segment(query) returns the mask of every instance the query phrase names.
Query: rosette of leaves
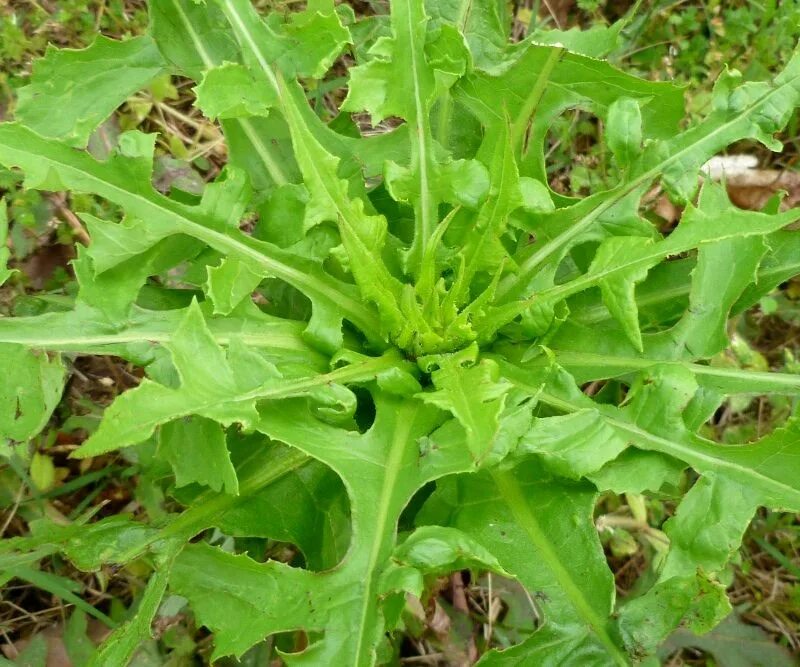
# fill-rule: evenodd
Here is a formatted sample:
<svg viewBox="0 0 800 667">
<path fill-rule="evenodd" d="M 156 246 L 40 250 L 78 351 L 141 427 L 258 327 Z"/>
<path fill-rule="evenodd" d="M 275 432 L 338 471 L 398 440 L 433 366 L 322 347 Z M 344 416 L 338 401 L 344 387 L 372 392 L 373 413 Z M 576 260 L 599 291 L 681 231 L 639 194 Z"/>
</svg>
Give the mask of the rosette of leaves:
<svg viewBox="0 0 800 667">
<path fill-rule="evenodd" d="M 745 212 L 731 205 L 722 186 L 700 179 L 701 165 L 734 142 L 751 139 L 780 151 L 776 135 L 800 105 L 800 57 L 769 82 L 742 84 L 731 70 L 715 85 L 712 112 L 696 125 L 684 127 L 682 89 L 632 77 L 598 58 L 612 46 L 620 29 L 546 33 L 512 45 L 504 2 L 392 0 L 390 16 L 356 20 L 349 8 L 314 0 L 301 12 L 258 15 L 248 0 L 150 0 L 150 33 L 121 43 L 101 38 L 84 51 L 50 50 L 21 94 L 15 121 L 0 125 L 0 164 L 23 170 L 28 188 L 92 193 L 116 205 L 118 220 L 82 215 L 92 239 L 73 264 L 79 288 L 72 310 L 0 320 L 0 431 L 7 442 L 24 442 L 48 424 L 73 356 L 114 354 L 144 366 L 148 378 L 114 400 L 76 458 L 131 448 L 186 510 L 137 521 L 125 516 L 61 525 L 38 522 L 30 536 L 4 542 L 0 567 L 7 573 L 59 551 L 84 570 L 144 558 L 154 571 L 137 609 L 92 658 L 95 664 L 124 664 L 145 637 L 166 590 L 186 597 L 197 621 L 214 632 L 214 656 L 240 655 L 271 634 L 304 632 L 304 649 L 282 655 L 292 665 L 374 665 L 396 661 L 406 595 L 423 596 L 432 577 L 467 568 L 515 577 L 536 602 L 538 626 L 520 645 L 483 653 L 481 664 L 624 665 L 647 659 L 675 627 L 708 631 L 731 609 L 719 579 L 757 507 L 800 511 L 800 426 L 795 418 L 758 442 L 722 447 L 697 432 L 729 395 L 800 394 L 800 376 L 739 370 L 708 363 L 728 345 L 727 322 L 800 269 L 796 211 Z M 230 163 L 200 196 L 158 193 L 151 184 L 155 136 L 128 131 L 108 159 L 98 160 L 85 150 L 91 133 L 127 97 L 164 72 L 194 79 L 198 108 L 222 125 Z M 689 470 L 695 481 L 664 528 L 670 546 L 632 598 L 620 605 L 592 517 L 599 493 L 674 493 Z M 578 107 L 601 118 L 616 185 L 579 199 L 549 188 L 545 151 L 549 126 L 560 114 Z M 324 122 L 307 103 L 306 93 L 346 52 L 355 57 L 340 115 Z M 261 561 L 231 541 L 225 549 L 192 539 L 211 527 L 230 537 L 269 538 L 294 543 L 299 555 L 293 562 Z M 643 197 L 656 185 L 686 207 L 677 228 L 663 234 L 644 214 Z M 625 401 L 582 392 L 585 382 L 625 388 Z M 390 124 L 386 132 L 360 133 L 351 114 Z M 162 278 L 178 271 L 182 290 Z"/>
</svg>

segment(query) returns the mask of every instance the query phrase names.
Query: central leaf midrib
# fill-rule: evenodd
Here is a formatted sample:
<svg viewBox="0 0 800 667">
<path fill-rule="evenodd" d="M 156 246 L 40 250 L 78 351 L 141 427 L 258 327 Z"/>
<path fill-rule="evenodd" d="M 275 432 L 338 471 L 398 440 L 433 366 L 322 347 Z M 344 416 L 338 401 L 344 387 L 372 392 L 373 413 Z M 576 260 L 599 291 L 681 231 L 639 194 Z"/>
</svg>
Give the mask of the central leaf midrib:
<svg viewBox="0 0 800 667">
<path fill-rule="evenodd" d="M 669 166 L 704 143 L 709 141 L 753 114 L 765 104 L 773 96 L 800 80 L 800 74 L 766 93 L 745 112 L 722 124 L 690 145 L 680 150 L 631 181 L 622 185 L 576 223 L 544 245 L 521 265 L 516 277 L 504 287 L 498 290 L 498 298 L 502 298 L 519 287 L 522 281 L 527 279 L 528 274 L 562 246 L 577 235 L 581 233 L 601 215 L 639 187 L 655 178 Z"/>
<path fill-rule="evenodd" d="M 249 47 L 255 56 L 259 65 L 275 91 L 284 115 L 287 119 L 295 114 L 299 117 L 299 109 L 293 106 L 294 102 L 291 95 L 287 95 L 284 86 L 275 74 L 256 43 L 254 38 L 234 7 L 229 1 L 225 3 L 229 20 L 235 23 L 238 31 L 247 42 Z M 346 223 L 348 234 L 362 249 L 362 253 L 369 257 L 371 253 L 354 231 L 354 225 L 348 214 L 352 213 L 349 206 L 345 206 L 331 192 L 327 178 L 322 178 L 319 170 L 312 160 L 309 165 L 316 173 L 318 179 L 322 184 L 329 199 L 335 206 L 342 221 Z M 369 317 L 362 316 L 355 323 L 368 335 L 375 336 L 380 330 L 380 326 L 370 312 Z M 358 305 L 367 313 L 369 312 L 359 303 Z"/>
<path fill-rule="evenodd" d="M 563 365 L 587 363 L 592 364 L 601 364 L 607 368 L 620 367 L 624 369 L 642 369 L 659 365 L 674 365 L 689 368 L 693 373 L 713 377 L 740 379 L 755 382 L 773 382 L 800 389 L 800 374 L 762 372 L 704 365 L 692 362 L 675 361 L 674 359 L 665 359 L 634 357 L 625 357 L 555 349 L 553 351 Z"/>
<path fill-rule="evenodd" d="M 607 628 L 608 621 L 597 614 L 570 573 L 562 563 L 562 557 L 555 550 L 542 529 L 537 518 L 531 510 L 519 483 L 510 472 L 493 469 L 491 474 L 502 498 L 514 516 L 518 524 L 525 532 L 538 550 L 538 555 L 563 589 L 577 614 L 588 624 L 597 638 L 603 645 L 618 666 L 626 667 L 629 663 L 609 634 Z"/>
<path fill-rule="evenodd" d="M 235 255 L 243 256 L 261 265 L 264 269 L 309 295 L 316 295 L 323 298 L 338 309 L 345 312 L 345 317 L 361 328 L 371 331 L 374 324 L 374 315 L 358 301 L 314 278 L 310 274 L 296 269 L 264 254 L 227 234 L 212 229 L 185 217 L 180 213 L 143 195 L 130 190 L 88 171 L 83 170 L 61 160 L 40 153 L 39 156 L 62 169 L 75 173 L 80 178 L 88 178 L 117 193 L 123 198 L 129 198 L 137 201 L 139 205 L 151 211 L 157 217 L 162 216 L 168 218 L 177 229 Z"/>
<path fill-rule="evenodd" d="M 638 307 L 655 305 L 682 296 L 688 296 L 691 289 L 691 280 L 669 288 L 662 288 L 647 294 L 637 297 Z M 572 314 L 572 319 L 583 324 L 593 324 L 613 319 L 604 304 L 598 303 L 586 307 Z M 769 281 L 778 276 L 784 275 L 793 271 L 796 273 L 800 271 L 800 257 L 793 265 L 779 264 L 773 267 L 759 268 L 756 284 L 765 280 Z"/>
<path fill-rule="evenodd" d="M 787 494 L 798 498 L 797 503 L 800 508 L 800 491 L 784 483 L 763 474 L 753 468 L 736 464 L 696 450 L 691 447 L 651 433 L 630 422 L 607 415 L 596 407 L 599 416 L 610 427 L 635 436 L 653 445 L 653 449 L 676 457 L 692 466 L 696 465 L 690 460 L 701 461 L 707 465 L 733 472 L 737 476 L 751 477 L 776 490 L 786 498 Z M 505 372 L 504 376 L 513 384 L 530 394 L 536 396 L 537 400 L 566 413 L 574 413 L 586 408 L 576 404 L 572 401 L 556 396 L 539 387 L 532 387 L 513 373 Z M 514 365 L 506 364 L 507 369 L 514 369 Z"/>
<path fill-rule="evenodd" d="M 178 415 L 171 415 L 170 420 L 184 415 L 201 414 L 208 409 L 217 408 L 222 404 L 240 404 L 256 400 L 271 400 L 294 397 L 316 387 L 333 384 L 339 382 L 355 382 L 374 378 L 380 371 L 394 367 L 394 362 L 385 356 L 357 363 L 323 374 L 281 381 L 281 378 L 272 378 L 277 382 L 282 382 L 279 386 L 266 387 L 262 386 L 256 389 L 232 395 L 215 395 L 194 402 Z M 132 432 L 140 431 L 142 426 L 155 430 L 162 421 L 162 417 L 152 419 L 141 419 L 127 429 L 117 425 L 114 437 L 119 441 L 129 442 Z M 139 387 L 147 386 L 142 383 Z M 157 386 L 163 386 L 153 382 Z"/>
<path fill-rule="evenodd" d="M 784 497 L 794 495 L 797 499 L 797 506 L 800 507 L 800 493 L 796 488 L 763 474 L 754 468 L 737 464 L 699 451 L 687 445 L 657 435 L 643 429 L 632 423 L 598 412 L 599 416 L 612 428 L 625 432 L 653 445 L 653 449 L 676 457 L 695 468 L 693 461 L 701 461 L 707 465 L 719 469 L 730 471 L 737 477 L 741 475 L 752 478 L 759 481 L 767 487 L 776 490 Z M 575 412 L 582 409 L 571 402 L 541 391 L 538 396 L 539 400 L 553 407 L 569 412 Z M 516 384 L 520 384 L 512 380 Z"/>
<path fill-rule="evenodd" d="M 373 524 L 375 539 L 371 542 L 366 571 L 364 575 L 366 581 L 359 618 L 354 666 L 358 667 L 372 665 L 368 657 L 371 650 L 371 641 L 367 630 L 370 625 L 370 610 L 377 607 L 377 596 L 372 592 L 377 582 L 377 569 L 382 556 L 385 549 L 391 546 L 395 534 L 397 517 L 393 516 L 390 511 L 395 498 L 396 484 L 401 470 L 415 416 L 420 407 L 418 403 L 405 402 L 398 416 L 386 462 L 377 506 L 376 519 Z M 360 530 L 365 530 L 365 526 L 361 523 Z M 368 508 L 358 508 L 364 511 Z"/>
<path fill-rule="evenodd" d="M 427 114 L 422 101 L 417 59 L 418 55 L 414 44 L 410 44 L 410 49 L 412 82 L 414 90 L 415 117 L 416 132 L 410 133 L 411 138 L 416 137 L 419 166 L 420 198 L 420 225 L 416 232 L 420 235 L 419 256 L 424 258 L 426 254 L 427 244 L 433 228 L 432 214 L 429 188 L 428 165 L 428 152 L 427 139 L 429 132 L 427 125 Z M 393 0 L 397 2 L 406 2 L 407 23 L 409 38 L 413 39 L 414 33 L 413 18 L 410 3 L 405 0 Z"/>
<path fill-rule="evenodd" d="M 256 151 L 278 187 L 289 182 L 279 163 L 272 158 L 268 148 L 257 134 L 249 119 L 243 118 L 235 118 L 228 121 L 234 124 L 239 124 L 246 135 L 254 146 Z M 206 50 L 202 40 L 195 30 L 190 20 L 177 0 L 171 0 L 182 23 L 206 69 L 212 69 L 216 64 Z"/>
<path fill-rule="evenodd" d="M 40 315 L 29 318 L 0 318 L 0 343 L 21 344 L 29 347 L 57 351 L 71 351 L 96 346 L 136 343 L 166 343 L 173 339 L 173 332 L 167 327 L 155 327 L 151 329 L 132 323 L 130 327 L 114 333 L 86 335 L 64 335 L 63 330 L 46 329 L 34 336 L 20 334 L 14 335 L 13 327 L 10 334 L 4 331 L 3 325 L 7 323 L 13 325 L 20 319 L 40 320 Z M 270 332 L 264 327 L 260 333 L 247 333 L 233 332 L 224 334 L 212 332 L 213 339 L 220 345 L 228 345 L 234 338 L 254 347 L 271 348 L 308 352 L 309 348 L 300 337 L 299 333 L 293 334 L 287 332 L 275 333 Z M 55 322 L 42 322 L 42 326 L 55 324 Z"/>
</svg>

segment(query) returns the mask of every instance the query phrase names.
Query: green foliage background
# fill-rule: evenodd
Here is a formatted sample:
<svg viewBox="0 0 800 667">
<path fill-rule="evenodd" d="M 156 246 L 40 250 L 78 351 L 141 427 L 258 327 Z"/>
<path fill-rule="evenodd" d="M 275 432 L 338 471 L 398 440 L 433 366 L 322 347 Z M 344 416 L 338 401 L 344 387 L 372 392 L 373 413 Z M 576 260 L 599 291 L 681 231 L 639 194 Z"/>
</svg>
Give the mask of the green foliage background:
<svg viewBox="0 0 800 667">
<path fill-rule="evenodd" d="M 98 654 L 87 640 L 86 617 L 75 611 L 63 633 L 68 652 L 99 664 L 121 664 L 135 652 L 172 665 L 208 655 L 210 639 L 195 632 L 195 621 L 214 630 L 214 656 L 246 653 L 256 663 L 272 651 L 308 648 L 297 664 L 392 662 L 407 648 L 381 639 L 384 628 L 455 657 L 471 640 L 487 664 L 524 660 L 619 664 L 651 656 L 678 624 L 704 632 L 727 614 L 728 563 L 757 507 L 798 510 L 796 423 L 797 366 L 790 347 L 765 349 L 760 340 L 779 323 L 791 341 L 797 246 L 793 213 L 738 211 L 720 186 L 706 184 L 697 200 L 697 170 L 708 157 L 730 145 L 762 155 L 794 140 L 797 8 L 791 3 L 764 5 L 645 6 L 626 18 L 621 34 L 602 26 L 625 9 L 587 2 L 565 16 L 593 33 L 543 33 L 564 19 L 518 7 L 513 30 L 570 47 L 527 46 L 513 53 L 486 36 L 505 8 L 464 18 L 469 57 L 446 28 L 425 35 L 414 2 L 389 25 L 380 4 L 359 24 L 348 7 L 309 9 L 299 22 L 262 24 L 242 2 L 223 2 L 209 13 L 183 1 L 153 4 L 152 41 L 96 42 L 85 55 L 49 52 L 29 86 L 16 93 L 46 32 L 29 30 L 47 8 L 3 9 L 4 104 L 22 124 L 0 127 L 0 162 L 13 168 L 0 176 L 9 206 L 11 265 L 0 332 L 6 387 L 3 429 L 10 527 L 27 536 L 7 542 L 1 563 L 6 579 L 27 582 L 117 629 Z M 466 622 L 494 629 L 487 640 L 460 630 L 434 639 L 399 590 L 435 606 L 436 578 L 454 572 L 490 573 L 488 607 Z M 111 3 L 93 16 L 65 2 L 50 19 L 62 45 L 88 45 L 99 28 L 121 38 L 146 31 L 145 8 Z M 760 513 L 751 537 L 790 575 L 776 612 L 794 624 L 793 516 Z M 60 386 L 88 354 L 121 356 L 131 364 L 111 371 L 114 394 L 137 383 L 112 403 L 95 389 L 64 402 Z M 123 563 L 131 585 L 87 605 L 79 578 L 57 552 L 85 572 Z M 521 580 L 546 624 L 533 634 L 530 613 L 515 609 L 514 589 L 499 597 L 506 613 L 492 621 L 491 580 Z M 31 268 L 48 243 L 70 247 L 87 230 L 92 242 L 72 264 L 41 275 Z M 638 203 L 655 178 L 685 210 L 676 230 Z M 681 89 L 621 75 L 584 52 L 655 80 L 689 81 L 690 131 L 672 136 L 683 111 Z M 613 616 L 614 582 L 606 558 L 613 564 L 641 558 L 640 575 Z M 136 521 L 114 511 L 102 521 L 101 493 L 120 486 Z M 562 90 L 519 105 L 513 93 L 550 78 Z M 180 618 L 158 643 L 148 641 L 153 618 Z M 356 66 L 335 59 L 347 35 L 339 23 L 350 25 Z M 201 40 L 175 37 L 182 12 L 192 16 Z M 724 450 L 693 432 L 728 442 L 760 441 L 757 447 Z M 427 7 L 434 21 L 455 21 L 447 2 Z M 744 75 L 738 80 L 720 67 L 734 56 Z M 197 80 L 197 105 L 222 131 L 198 113 L 186 78 Z M 78 445 L 89 467 L 64 459 Z M 609 94 L 603 84 L 614 76 L 625 94 Z M 370 132 L 363 140 L 342 105 Z M 25 654 L 43 656 L 40 634 Z M 367 54 L 377 35 L 394 39 Z M 182 547 L 200 533 L 207 544 Z M 791 164 L 791 147 L 774 164 Z M 305 91 L 283 80 L 301 76 Z M 692 645 L 678 633 L 671 646 Z M 222 32 L 223 13 L 235 30 Z"/>
</svg>

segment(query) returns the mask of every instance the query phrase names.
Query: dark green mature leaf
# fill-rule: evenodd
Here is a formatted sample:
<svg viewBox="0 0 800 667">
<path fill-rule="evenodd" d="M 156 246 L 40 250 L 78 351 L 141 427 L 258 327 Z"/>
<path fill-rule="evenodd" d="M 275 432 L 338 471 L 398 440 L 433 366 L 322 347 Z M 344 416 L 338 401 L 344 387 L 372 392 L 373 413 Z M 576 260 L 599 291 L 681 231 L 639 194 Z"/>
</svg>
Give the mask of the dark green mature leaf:
<svg viewBox="0 0 800 667">
<path fill-rule="evenodd" d="M 623 168 L 628 168 L 641 152 L 642 146 L 642 119 L 640 106 L 636 100 L 631 98 L 619 98 L 609 106 L 606 130 L 606 139 L 619 165 Z"/>
<path fill-rule="evenodd" d="M 603 422 L 626 442 L 644 450 L 659 452 L 683 461 L 702 474 L 723 475 L 732 481 L 745 486 L 754 494 L 758 504 L 771 507 L 791 509 L 800 506 L 800 487 L 798 483 L 797 452 L 800 448 L 797 419 L 792 419 L 787 425 L 754 444 L 729 446 L 715 444 L 690 432 L 683 420 L 683 412 L 696 393 L 698 386 L 690 371 L 682 367 L 661 366 L 650 372 L 644 381 L 637 386 L 629 404 L 624 409 L 598 405 L 579 392 L 569 377 L 561 371 L 553 373 L 543 389 L 539 383 L 532 383 L 520 369 L 505 363 L 501 375 L 542 402 L 566 413 L 577 413 L 591 407 L 598 411 Z M 604 447 L 615 447 L 614 442 L 603 435 L 599 438 Z M 596 432 L 588 429 L 587 434 L 591 436 Z"/>
<path fill-rule="evenodd" d="M 800 506 L 800 487 L 797 474 L 800 463 L 797 452 L 800 448 L 800 426 L 795 418 L 784 428 L 777 430 L 757 443 L 737 446 L 722 446 L 692 435 L 683 423 L 681 413 L 696 393 L 697 387 L 690 373 L 672 368 L 652 372 L 645 383 L 638 390 L 635 398 L 625 410 L 626 416 L 636 421 L 637 426 L 618 426 L 639 447 L 660 452 L 680 458 L 702 474 L 721 475 L 747 488 L 759 505 L 792 510 Z"/>
<path fill-rule="evenodd" d="M 228 29 L 227 21 L 220 7 L 214 2 L 200 4 L 190 0 L 152 0 L 150 10 L 153 36 L 164 58 L 180 73 L 191 77 L 199 83 L 203 80 L 204 73 L 227 62 L 236 64 L 241 58 L 239 48 L 234 36 Z M 276 133 L 283 130 L 285 143 L 285 130 L 275 118 L 246 117 L 224 120 L 222 124 L 229 144 L 231 163 L 247 171 L 253 187 L 260 191 L 296 181 L 297 177 L 291 154 L 276 138 Z M 268 89 L 250 93 L 254 98 L 246 108 L 254 110 L 253 101 L 262 100 Z M 264 110 L 257 109 L 256 117 L 264 115 Z M 230 82 L 222 80 L 221 84 L 230 87 Z M 218 100 L 211 100 L 212 104 L 221 106 Z"/>
<path fill-rule="evenodd" d="M 414 567 L 428 574 L 440 575 L 449 573 L 455 570 L 471 569 L 476 570 L 490 570 L 502 574 L 503 570 L 497 560 L 490 551 L 486 550 L 464 533 L 454 528 L 438 526 L 422 526 L 413 532 L 395 551 L 393 557 L 403 565 Z"/>
<path fill-rule="evenodd" d="M 335 570 L 320 574 L 290 568 L 274 562 L 262 564 L 203 547 L 187 550 L 177 561 L 171 585 L 190 599 L 201 621 L 218 633 L 216 655 L 240 654 L 266 634 L 295 629 L 325 630 L 323 638 L 292 659 L 297 664 L 343 663 L 359 665 L 374 663 L 376 646 L 387 622 L 381 602 L 386 595 L 410 585 L 408 576 L 397 577 L 389 559 L 394 549 L 398 517 L 413 494 L 430 480 L 473 467 L 462 441 L 441 430 L 429 436 L 437 443 L 421 458 L 418 440 L 432 431 L 442 419 L 438 411 L 407 398 L 395 398 L 376 392 L 378 418 L 364 435 L 327 426 L 314 419 L 304 403 L 287 403 L 277 408 L 266 407 L 256 428 L 313 456 L 336 471 L 348 485 L 353 521 L 353 540 L 346 559 Z M 217 571 L 213 579 L 200 574 L 205 571 Z M 247 608 L 261 609 L 260 614 L 248 614 Z"/>
<path fill-rule="evenodd" d="M 96 651 L 93 641 L 87 635 L 88 626 L 86 616 L 83 612 L 76 610 L 71 614 L 69 619 L 66 624 L 64 634 L 64 642 L 67 653 L 72 663 L 87 664 Z"/>
<path fill-rule="evenodd" d="M 487 472 L 445 480 L 428 502 L 419 521 L 454 525 L 473 537 L 485 548 L 496 556 L 504 569 L 517 576 L 532 596 L 544 619 L 543 624 L 519 650 L 486 654 L 482 664 L 512 664 L 521 659 L 538 664 L 558 664 L 568 659 L 591 665 L 628 664 L 624 654 L 616 645 L 612 635 L 610 616 L 614 598 L 613 578 L 606 565 L 592 518 L 596 493 L 590 485 L 556 480 L 544 474 L 534 462 L 528 461 L 512 469 Z"/>
<path fill-rule="evenodd" d="M 9 539 L 0 542 L 0 571 L 6 571 L 31 562 L 61 550 L 81 569 L 87 571 L 97 570 L 103 563 L 125 564 L 150 553 L 158 556 L 161 546 L 186 542 L 207 528 L 226 525 L 227 520 L 236 521 L 236 513 L 273 484 L 280 485 L 287 476 L 298 474 L 311 460 L 300 452 L 272 445 L 263 447 L 243 457 L 237 466 L 237 475 L 240 481 L 240 494 L 236 496 L 208 491 L 192 496 L 191 506 L 179 514 L 172 515 L 166 523 L 157 530 L 126 516 L 115 516 L 87 525 L 80 521 L 66 526 L 46 521 L 32 522 L 32 536 Z"/>
<path fill-rule="evenodd" d="M 263 537 L 292 543 L 301 550 L 308 568 L 316 571 L 330 569 L 339 564 L 349 548 L 351 535 L 350 512 L 346 491 L 339 477 L 328 467 L 310 460 L 306 465 L 287 473 L 273 483 L 247 495 L 242 501 L 223 513 L 216 521 L 217 527 L 227 535 L 251 537 Z M 258 457 L 264 467 L 273 465 L 273 457 L 266 452 Z M 252 447 L 255 443 L 250 438 L 242 444 L 242 449 Z M 254 460 L 248 467 L 256 465 Z"/>
<path fill-rule="evenodd" d="M 725 616 L 729 607 L 722 587 L 695 570 L 711 573 L 721 570 L 739 543 L 745 528 L 758 505 L 794 509 L 800 502 L 796 465 L 800 436 L 794 423 L 753 445 L 726 447 L 706 442 L 688 432 L 681 414 L 697 389 L 689 371 L 678 367 L 668 367 L 650 375 L 647 383 L 638 386 L 627 409 L 601 408 L 594 413 L 586 410 L 591 401 L 573 390 L 571 397 L 565 378 L 558 376 L 542 390 L 531 388 L 538 400 L 568 412 L 568 416 L 538 420 L 531 433 L 531 445 L 521 442 L 522 451 L 541 452 L 548 465 L 564 476 L 577 475 L 598 470 L 597 456 L 601 465 L 611 460 L 629 444 L 680 459 L 704 475 L 681 503 L 677 517 L 666 524 L 671 546 L 656 586 L 623 608 L 619 626 L 629 650 L 635 655 L 650 653 L 678 623 L 689 624 L 704 632 Z M 573 431 L 563 428 L 556 432 L 570 448 L 553 449 L 546 425 L 543 437 L 536 438 L 537 427 L 552 420 L 568 422 Z M 648 474 L 662 483 L 664 459 L 636 459 L 636 474 Z M 524 380 L 512 368 L 504 367 L 504 375 L 522 387 Z M 606 481 L 619 485 L 614 476 L 600 474 L 594 481 L 601 484 Z M 576 449 L 580 455 L 569 458 Z"/>
<path fill-rule="evenodd" d="M 196 87 L 197 103 L 205 115 L 212 119 L 226 119 L 256 116 L 266 116 L 278 100 L 275 91 L 260 85 L 255 81 L 247 68 L 237 63 L 225 63 L 206 72 L 201 83 Z"/>
<path fill-rule="evenodd" d="M 528 156 L 521 171 L 525 175 L 540 179 L 544 176 L 544 143 L 546 134 L 553 121 L 562 111 L 575 106 L 582 106 L 604 115 L 606 109 L 619 99 L 640 99 L 647 102 L 642 111 L 645 136 L 659 138 L 670 137 L 682 115 L 683 106 L 681 89 L 670 84 L 647 82 L 622 73 L 604 62 L 567 52 L 562 48 L 525 43 L 511 52 L 502 70 L 498 74 L 477 72 L 463 79 L 455 88 L 455 97 L 488 127 L 493 127 L 504 121 L 503 114 L 507 114 L 511 122 L 511 137 L 516 152 L 520 151 L 530 124 L 526 145 Z M 496 104 L 497 99 L 504 99 L 505 109 Z M 527 91 L 521 96 L 518 91 Z"/>
<path fill-rule="evenodd" d="M 0 318 L 0 341 L 53 351 L 71 351 L 89 354 L 113 353 L 143 365 L 151 363 L 161 344 L 168 342 L 187 313 L 186 309 L 154 311 L 135 306 L 131 307 L 123 323 L 110 321 L 103 310 L 79 301 L 74 311 L 47 313 L 39 316 L 10 318 Z M 206 308 L 205 321 L 218 345 L 228 345 L 232 338 L 240 338 L 245 345 L 260 350 L 271 363 L 289 362 L 303 363 L 319 371 L 327 370 L 327 359 L 304 343 L 301 324 L 271 317 L 261 312 L 252 305 L 245 304 L 225 318 L 215 317 Z"/>
<path fill-rule="evenodd" d="M 158 444 L 159 455 L 168 460 L 174 470 L 177 487 L 193 483 L 205 485 L 216 491 L 223 490 L 227 493 L 238 494 L 238 482 L 228 451 L 224 432 L 218 423 L 206 418 L 196 416 L 182 418 L 165 424 L 159 429 Z M 193 452 L 190 457 L 187 452 Z"/>
<path fill-rule="evenodd" d="M 670 549 L 661 576 L 665 580 L 673 576 L 681 576 L 692 573 L 699 567 L 706 572 L 718 572 L 722 569 L 738 548 L 744 532 L 759 504 L 758 494 L 723 475 L 707 475 L 698 480 L 680 502 L 676 515 L 665 524 L 665 531 L 670 539 Z"/>
<path fill-rule="evenodd" d="M 445 22 L 455 26 L 465 37 L 475 66 L 483 70 L 490 70 L 496 66 L 501 66 L 508 46 L 508 35 L 510 27 L 510 19 L 507 6 L 498 0 L 482 2 L 474 2 L 463 0 L 443 0 L 435 2 L 426 2 L 425 10 L 434 25 L 440 22 Z"/>
<path fill-rule="evenodd" d="M 604 223 L 619 225 L 628 215 L 632 197 L 640 198 L 648 184 L 659 177 L 680 199 L 689 200 L 698 187 L 698 172 L 701 166 L 716 153 L 732 142 L 745 138 L 755 138 L 777 148 L 770 135 L 787 122 L 790 114 L 800 100 L 800 56 L 795 56 L 773 84 L 746 84 L 736 87 L 727 79 L 717 87 L 714 113 L 691 130 L 668 138 L 671 127 L 654 128 L 654 136 L 663 138 L 652 143 L 637 160 L 625 181 L 612 190 L 590 196 L 544 220 L 534 231 L 546 240 L 531 252 L 526 252 L 517 275 L 507 277 L 498 294 L 504 301 L 523 295 L 528 291 L 537 271 L 555 258 L 560 259 L 565 251 L 595 227 Z"/>
<path fill-rule="evenodd" d="M 719 350 L 726 339 L 724 329 L 728 310 L 751 279 L 767 249 L 760 238 L 783 228 L 799 216 L 797 210 L 773 215 L 738 210 L 732 206 L 721 186 L 710 184 L 703 188 L 697 207 L 689 205 L 678 228 L 666 238 L 653 244 L 652 239 L 640 236 L 613 236 L 601 242 L 590 268 L 584 275 L 563 284 L 539 291 L 527 304 L 552 303 L 591 287 L 600 287 L 606 307 L 622 325 L 623 330 L 637 351 L 643 351 L 643 341 L 639 330 L 635 291 L 636 284 L 644 279 L 651 268 L 668 256 L 680 254 L 692 248 L 701 248 L 708 257 L 699 267 L 704 268 L 729 262 L 733 256 L 743 265 L 741 270 L 730 276 L 728 292 L 720 294 L 717 288 L 712 300 L 709 280 L 700 278 L 696 282 L 695 301 L 703 300 L 700 308 L 689 312 L 683 324 L 662 345 L 668 344 L 680 352 L 685 346 L 696 358 L 715 354 L 704 351 L 710 349 Z M 521 312 L 523 301 L 509 312 Z M 717 217 L 720 211 L 726 211 L 725 217 Z M 698 326 L 697 319 L 702 319 L 703 327 Z M 705 327 L 713 327 L 711 336 Z"/>
</svg>

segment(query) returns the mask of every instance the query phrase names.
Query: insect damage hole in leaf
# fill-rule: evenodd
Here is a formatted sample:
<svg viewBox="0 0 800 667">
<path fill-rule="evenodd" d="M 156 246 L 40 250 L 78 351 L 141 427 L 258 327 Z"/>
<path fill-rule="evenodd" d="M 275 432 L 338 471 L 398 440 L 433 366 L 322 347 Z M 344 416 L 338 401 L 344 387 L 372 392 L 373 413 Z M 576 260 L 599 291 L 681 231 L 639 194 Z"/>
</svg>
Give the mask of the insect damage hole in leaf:
<svg viewBox="0 0 800 667">
<path fill-rule="evenodd" d="M 198 623 L 213 632 L 214 658 L 242 655 L 268 637 L 305 637 L 282 645 L 286 664 L 370 666 L 397 662 L 409 620 L 406 597 L 423 598 L 435 578 L 466 569 L 512 578 L 536 601 L 537 618 L 514 643 L 480 644 L 480 664 L 628 665 L 652 655 L 678 625 L 708 631 L 728 613 L 722 574 L 756 508 L 800 511 L 800 425 L 795 417 L 755 443 L 723 447 L 704 438 L 699 427 L 727 397 L 754 393 L 800 395 L 800 375 L 730 369 L 710 362 L 729 346 L 727 321 L 798 270 L 798 211 L 744 212 L 733 207 L 722 186 L 699 179 L 703 164 L 733 143 L 752 139 L 778 151 L 776 138 L 800 104 L 800 55 L 767 84 L 722 76 L 709 115 L 683 127 L 683 89 L 641 79 L 598 57 L 612 49 L 620 30 L 542 33 L 513 44 L 503 3 L 391 0 L 389 16 L 362 18 L 328 0 L 312 0 L 303 10 L 260 14 L 249 0 L 150 0 L 150 34 L 127 43 L 103 39 L 81 52 L 50 51 L 33 76 L 16 120 L 0 124 L 0 164 L 24 171 L 27 187 L 88 193 L 125 210 L 121 223 L 82 213 L 93 241 L 74 263 L 79 286 L 73 307 L 31 317 L 0 317 L 0 354 L 8 371 L 0 379 L 0 436 L 25 441 L 45 427 L 64 386 L 61 353 L 113 354 L 143 366 L 148 377 L 106 408 L 100 426 L 73 455 L 87 458 L 130 447 L 148 478 L 175 501 L 156 522 L 117 516 L 84 525 L 46 525 L 38 534 L 0 547 L 10 563 L 60 551 L 86 569 L 147 557 L 155 569 L 137 613 L 109 637 L 98 655 L 124 665 L 143 640 L 166 590 L 185 597 Z M 200 111 L 221 121 L 229 162 L 192 205 L 151 186 L 154 137 L 132 130 L 103 162 L 85 152 L 87 138 L 126 95 L 165 73 L 193 80 Z M 663 529 L 671 544 L 650 563 L 634 598 L 619 601 L 592 515 L 599 493 L 681 495 L 675 480 L 687 468 L 699 478 Z M 573 198 L 552 191 L 547 173 L 547 136 L 575 137 L 559 125 L 576 108 L 598 116 L 596 148 L 614 175 L 592 172 Z M 385 132 L 362 134 L 317 114 L 307 98 L 344 53 L 355 57 L 341 111 L 394 121 Z M 673 232 L 665 236 L 645 215 L 645 195 L 656 185 L 687 207 Z M 253 539 L 297 545 L 291 562 L 252 554 Z M 69 112 L 48 121 L 29 102 L 44 95 Z M 611 380 L 629 391 L 584 394 L 583 384 Z M 190 295 L 162 280 L 179 266 Z M 84 86 L 79 75 L 102 71 L 101 86 Z M 228 538 L 221 545 L 200 539 L 211 527 Z M 126 89 L 105 85 L 117 75 Z"/>
</svg>

